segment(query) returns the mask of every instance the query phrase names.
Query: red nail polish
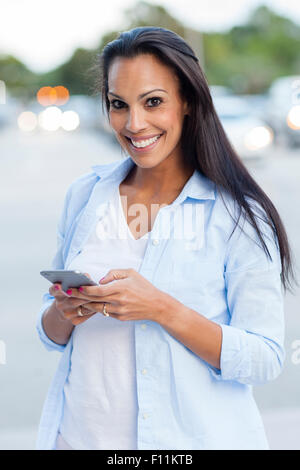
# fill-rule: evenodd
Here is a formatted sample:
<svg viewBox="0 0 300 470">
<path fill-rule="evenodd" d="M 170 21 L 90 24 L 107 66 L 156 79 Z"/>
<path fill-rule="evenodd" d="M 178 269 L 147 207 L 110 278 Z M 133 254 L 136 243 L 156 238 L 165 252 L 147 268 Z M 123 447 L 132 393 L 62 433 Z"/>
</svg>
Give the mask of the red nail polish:
<svg viewBox="0 0 300 470">
<path fill-rule="evenodd" d="M 79 290 L 81 292 L 83 292 L 83 287 L 79 287 L 78 291 Z"/>
<path fill-rule="evenodd" d="M 71 295 L 72 294 L 72 290 L 70 289 L 69 289 L 66 291 L 67 295 Z"/>
<path fill-rule="evenodd" d="M 57 285 L 54 286 L 56 290 L 59 290 L 59 286 Z"/>
</svg>

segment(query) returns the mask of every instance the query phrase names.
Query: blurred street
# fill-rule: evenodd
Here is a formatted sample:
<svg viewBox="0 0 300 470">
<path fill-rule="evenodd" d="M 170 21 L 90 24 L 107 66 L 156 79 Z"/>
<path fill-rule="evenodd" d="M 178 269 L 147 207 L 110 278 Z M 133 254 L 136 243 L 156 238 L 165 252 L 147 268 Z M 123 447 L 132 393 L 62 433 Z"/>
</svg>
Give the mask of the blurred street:
<svg viewBox="0 0 300 470">
<path fill-rule="evenodd" d="M 108 135 L 97 131 L 79 130 L 73 133 L 64 132 L 25 134 L 14 128 L 8 127 L 0 131 L 1 166 L 0 185 L 2 214 L 1 245 L 1 302 L 0 339 L 6 344 L 6 364 L 0 365 L 0 449 L 33 449 L 35 444 L 35 437 L 43 403 L 52 377 L 60 357 L 59 353 L 46 351 L 39 341 L 35 328 L 36 318 L 42 302 L 42 295 L 48 291 L 49 284 L 38 272 L 49 267 L 56 248 L 56 225 L 61 211 L 65 193 L 70 183 L 78 176 L 89 171 L 91 165 L 106 163 L 122 158 L 121 152 Z M 271 447 L 275 449 L 300 449 L 300 365 L 292 362 L 293 342 L 300 339 L 300 289 L 294 295 L 286 294 L 286 364 L 282 375 L 272 383 L 256 388 L 255 394 L 264 419 Z M 300 260 L 300 213 L 299 209 L 300 193 L 299 177 L 300 173 L 300 150 L 277 147 L 271 149 L 263 159 L 245 161 L 254 177 L 271 199 L 278 210 L 285 224 L 294 252 L 295 259 Z"/>
</svg>

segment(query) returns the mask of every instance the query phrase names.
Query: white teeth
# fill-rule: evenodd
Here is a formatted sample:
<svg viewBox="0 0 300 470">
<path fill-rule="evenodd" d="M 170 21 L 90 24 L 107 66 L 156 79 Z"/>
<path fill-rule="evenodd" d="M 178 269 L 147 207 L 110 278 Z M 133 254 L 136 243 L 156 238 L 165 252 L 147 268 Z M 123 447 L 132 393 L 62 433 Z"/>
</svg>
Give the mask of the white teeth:
<svg viewBox="0 0 300 470">
<path fill-rule="evenodd" d="M 131 139 L 132 144 L 136 147 L 141 148 L 145 147 L 155 142 L 161 136 L 159 135 L 156 136 L 147 140 L 137 141 L 135 141 Z"/>
</svg>

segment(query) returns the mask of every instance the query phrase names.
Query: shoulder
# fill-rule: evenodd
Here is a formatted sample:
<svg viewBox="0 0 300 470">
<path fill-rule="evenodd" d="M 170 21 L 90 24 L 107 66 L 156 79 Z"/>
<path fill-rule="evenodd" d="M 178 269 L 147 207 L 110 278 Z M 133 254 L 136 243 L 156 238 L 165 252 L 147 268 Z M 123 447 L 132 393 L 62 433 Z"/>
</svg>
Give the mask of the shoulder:
<svg viewBox="0 0 300 470">
<path fill-rule="evenodd" d="M 92 170 L 81 175 L 72 181 L 68 188 L 67 192 L 71 195 L 75 193 L 78 194 L 78 192 L 88 192 L 93 189 L 94 185 L 101 179 L 109 175 L 120 165 L 120 161 L 116 161 L 109 163 L 100 165 L 96 165 L 92 166 Z"/>
<path fill-rule="evenodd" d="M 248 196 L 245 197 L 254 219 L 252 221 L 244 208 L 239 206 L 238 202 L 233 199 L 230 195 L 223 193 L 216 198 L 216 215 L 219 216 L 219 225 L 226 235 L 226 264 L 230 265 L 230 269 L 238 269 L 240 265 L 249 266 L 256 264 L 260 264 L 263 266 L 278 266 L 281 270 L 280 252 L 275 228 L 264 208 L 259 202 Z"/>
<path fill-rule="evenodd" d="M 67 190 L 71 195 L 75 192 L 82 188 L 82 189 L 87 188 L 92 186 L 96 183 L 99 178 L 95 173 L 94 171 L 90 171 L 81 175 L 73 180 L 69 186 Z"/>
<path fill-rule="evenodd" d="M 225 192 L 218 188 L 217 195 L 214 208 L 215 212 L 215 217 L 218 217 L 223 227 L 226 231 L 230 230 L 230 233 L 236 226 L 236 230 L 239 236 L 248 236 L 257 239 L 257 232 L 244 207 L 243 207 L 227 192 Z M 273 231 L 267 214 L 262 205 L 256 200 L 245 195 L 245 199 L 252 213 L 258 228 L 261 233 L 268 238 L 274 239 Z"/>
</svg>

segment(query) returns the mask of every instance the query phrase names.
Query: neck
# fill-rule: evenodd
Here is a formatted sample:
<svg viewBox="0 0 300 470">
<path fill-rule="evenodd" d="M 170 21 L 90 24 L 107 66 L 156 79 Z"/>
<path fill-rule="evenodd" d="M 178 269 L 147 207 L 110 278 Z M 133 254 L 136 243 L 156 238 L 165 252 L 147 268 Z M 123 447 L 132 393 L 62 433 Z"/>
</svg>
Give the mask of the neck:
<svg viewBox="0 0 300 470">
<path fill-rule="evenodd" d="M 156 196 L 160 194 L 162 195 L 177 192 L 179 193 L 188 180 L 192 175 L 194 171 L 194 168 L 184 166 L 182 162 L 179 163 L 171 161 L 170 163 L 167 159 L 158 165 L 152 168 L 143 168 L 136 165 L 129 176 L 130 181 L 127 182 L 135 187 L 137 191 L 142 192 L 150 197 L 155 195 Z"/>
</svg>

